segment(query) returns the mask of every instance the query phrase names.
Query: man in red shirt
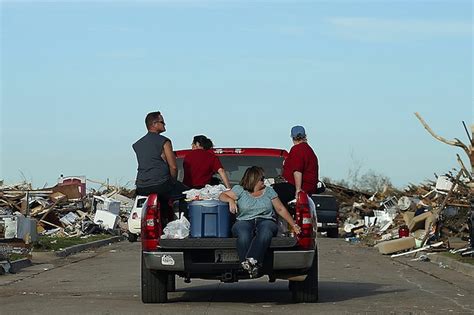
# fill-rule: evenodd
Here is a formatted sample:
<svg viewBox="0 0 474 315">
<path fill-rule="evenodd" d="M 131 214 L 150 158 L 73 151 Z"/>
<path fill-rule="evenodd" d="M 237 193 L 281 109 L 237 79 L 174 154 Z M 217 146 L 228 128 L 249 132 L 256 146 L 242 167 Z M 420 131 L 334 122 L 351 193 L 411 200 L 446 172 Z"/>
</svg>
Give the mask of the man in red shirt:
<svg viewBox="0 0 474 315">
<path fill-rule="evenodd" d="M 272 186 L 285 206 L 290 201 L 296 198 L 298 192 L 303 191 L 310 195 L 316 192 L 316 189 L 318 181 L 318 174 L 319 168 L 317 156 L 307 142 L 306 133 L 304 127 L 300 126 L 294 126 L 291 130 L 291 135 L 293 143 L 294 144 L 290 151 L 288 156 L 284 162 L 282 175 L 286 182 L 282 183 L 278 183 Z"/>
<path fill-rule="evenodd" d="M 222 165 L 219 159 L 211 150 L 213 146 L 212 141 L 205 136 L 199 135 L 194 137 L 192 145 L 192 151 L 186 155 L 183 161 L 184 176 L 183 183 L 189 187 L 198 189 L 202 188 L 207 184 L 211 184 L 212 177 L 215 173 L 219 173 L 225 186 L 231 188 L 228 178 Z"/>
</svg>

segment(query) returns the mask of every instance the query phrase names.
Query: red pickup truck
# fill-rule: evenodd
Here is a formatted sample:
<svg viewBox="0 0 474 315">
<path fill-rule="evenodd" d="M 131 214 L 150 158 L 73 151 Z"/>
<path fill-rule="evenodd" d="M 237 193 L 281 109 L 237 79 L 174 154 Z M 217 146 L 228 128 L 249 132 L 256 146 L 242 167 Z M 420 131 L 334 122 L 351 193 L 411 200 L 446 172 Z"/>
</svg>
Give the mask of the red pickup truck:
<svg viewBox="0 0 474 315">
<path fill-rule="evenodd" d="M 164 239 L 160 238 L 167 223 L 176 217 L 171 206 L 164 207 L 159 203 L 157 195 L 149 195 L 142 212 L 141 233 L 142 250 L 141 267 L 141 295 L 143 303 L 166 303 L 168 292 L 174 291 L 176 275 L 184 278 L 185 283 L 189 283 L 192 278 L 213 279 L 225 282 L 236 282 L 242 279 L 249 279 L 249 274 L 241 269 L 237 255 L 235 238 L 202 238 Z M 297 236 L 280 234 L 272 239 L 271 245 L 266 254 L 263 266 L 263 275 L 268 276 L 270 282 L 280 279 L 289 279 L 289 289 L 295 302 L 318 302 L 318 251 L 316 239 L 317 231 L 317 219 L 309 207 L 308 196 L 301 192 L 295 207 L 295 221 L 302 229 L 302 233 Z M 219 148 L 214 149 L 225 169 L 232 185 L 238 184 L 245 170 L 249 167 L 255 165 L 263 167 L 267 180 L 277 182 L 284 160 L 289 153 L 283 149 L 237 148 Z M 182 179 L 182 161 L 188 150 L 176 151 L 179 171 L 178 179 Z"/>
</svg>

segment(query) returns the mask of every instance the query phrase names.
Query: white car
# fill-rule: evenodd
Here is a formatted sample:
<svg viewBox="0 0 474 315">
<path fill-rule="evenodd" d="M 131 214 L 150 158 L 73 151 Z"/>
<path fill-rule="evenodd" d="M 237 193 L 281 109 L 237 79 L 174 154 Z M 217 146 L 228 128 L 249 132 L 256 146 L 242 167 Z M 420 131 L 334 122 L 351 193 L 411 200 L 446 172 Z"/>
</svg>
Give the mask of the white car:
<svg viewBox="0 0 474 315">
<path fill-rule="evenodd" d="M 134 242 L 137 241 L 141 228 L 141 220 L 142 208 L 147 198 L 147 196 L 136 196 L 135 201 L 129 217 L 128 220 L 128 238 L 130 242 Z"/>
</svg>

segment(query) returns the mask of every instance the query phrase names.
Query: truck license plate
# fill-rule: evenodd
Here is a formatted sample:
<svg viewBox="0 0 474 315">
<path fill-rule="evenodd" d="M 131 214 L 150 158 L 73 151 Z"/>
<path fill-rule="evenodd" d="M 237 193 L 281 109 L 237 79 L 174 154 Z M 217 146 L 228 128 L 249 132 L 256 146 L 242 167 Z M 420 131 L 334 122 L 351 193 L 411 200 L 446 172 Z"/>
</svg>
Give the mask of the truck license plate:
<svg viewBox="0 0 474 315">
<path fill-rule="evenodd" d="M 215 250 L 215 261 L 216 263 L 221 262 L 239 262 L 239 258 L 237 252 L 234 250 Z"/>
</svg>

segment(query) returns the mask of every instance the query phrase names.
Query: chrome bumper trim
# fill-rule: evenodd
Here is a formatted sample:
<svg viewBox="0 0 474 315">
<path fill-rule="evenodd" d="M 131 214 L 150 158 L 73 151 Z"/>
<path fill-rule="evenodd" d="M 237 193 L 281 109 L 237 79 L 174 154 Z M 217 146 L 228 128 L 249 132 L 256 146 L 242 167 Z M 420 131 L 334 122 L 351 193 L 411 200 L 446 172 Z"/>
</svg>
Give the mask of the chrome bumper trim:
<svg viewBox="0 0 474 315">
<path fill-rule="evenodd" d="M 163 252 L 143 252 L 143 257 L 145 261 L 146 268 L 153 270 L 176 271 L 184 271 L 184 252 Z"/>
</svg>

